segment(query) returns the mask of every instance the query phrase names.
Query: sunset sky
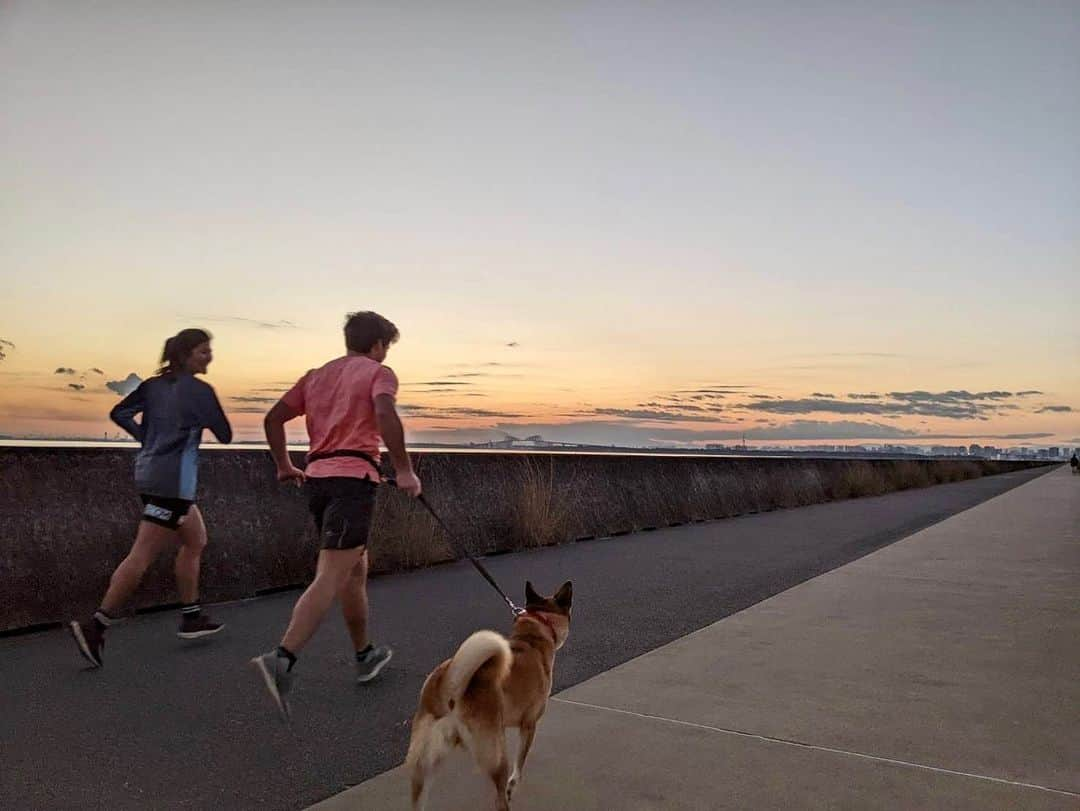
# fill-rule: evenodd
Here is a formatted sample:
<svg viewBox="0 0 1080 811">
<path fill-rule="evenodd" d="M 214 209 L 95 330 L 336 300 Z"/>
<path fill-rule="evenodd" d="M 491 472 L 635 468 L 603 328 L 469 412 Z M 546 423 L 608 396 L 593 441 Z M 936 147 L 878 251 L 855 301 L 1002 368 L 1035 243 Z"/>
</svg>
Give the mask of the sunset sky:
<svg viewBox="0 0 1080 811">
<path fill-rule="evenodd" d="M 151 374 L 165 338 L 188 325 L 212 331 L 216 358 L 208 376 L 243 439 L 258 438 L 269 405 L 303 372 L 341 354 L 344 313 L 373 308 L 396 322 L 403 337 L 387 359 L 402 381 L 400 400 L 412 441 L 467 441 L 541 433 L 546 439 L 619 444 L 787 443 L 1080 444 L 1080 8 L 1074 3 L 415 3 L 42 3 L 0 3 L 0 435 L 101 437 L 124 380 Z"/>
</svg>

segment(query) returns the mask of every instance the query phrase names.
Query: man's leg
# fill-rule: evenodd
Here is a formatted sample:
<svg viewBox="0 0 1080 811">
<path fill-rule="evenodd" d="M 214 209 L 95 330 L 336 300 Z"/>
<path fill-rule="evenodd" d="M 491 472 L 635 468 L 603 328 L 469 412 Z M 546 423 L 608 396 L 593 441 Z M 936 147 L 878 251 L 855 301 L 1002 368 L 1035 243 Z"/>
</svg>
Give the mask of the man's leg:
<svg viewBox="0 0 1080 811">
<path fill-rule="evenodd" d="M 356 652 L 365 652 L 369 645 L 368 630 L 368 604 L 366 587 L 368 567 L 368 559 L 366 549 L 360 560 L 349 573 L 338 593 L 344 619 Z"/>
<path fill-rule="evenodd" d="M 290 716 L 286 695 L 291 690 L 292 672 L 299 652 L 314 634 L 324 617 L 354 571 L 361 565 L 366 574 L 365 550 L 373 511 L 375 485 L 367 480 L 330 478 L 325 480 L 309 479 L 310 505 L 324 548 L 320 551 L 315 578 L 295 605 L 290 623 L 278 649 L 254 658 L 251 662 L 261 674 L 267 689 L 284 717 Z"/>
<path fill-rule="evenodd" d="M 357 681 L 364 684 L 375 678 L 392 657 L 393 651 L 387 646 L 371 644 L 369 635 L 367 585 L 368 560 L 366 552 L 344 582 L 339 593 L 344 618 L 356 652 Z"/>
<path fill-rule="evenodd" d="M 320 551 L 315 578 L 295 605 L 290 623 L 281 642 L 281 647 L 295 656 L 312 637 L 354 568 L 358 565 L 365 555 L 365 547 L 351 549 L 324 549 Z"/>
<path fill-rule="evenodd" d="M 287 699 L 293 677 L 292 670 L 299 652 L 314 634 L 350 572 L 359 562 L 364 553 L 363 546 L 350 549 L 324 549 L 320 551 L 315 578 L 294 606 L 290 623 L 278 648 L 250 660 L 263 678 L 266 687 L 282 715 L 286 720 L 291 716 Z"/>
</svg>

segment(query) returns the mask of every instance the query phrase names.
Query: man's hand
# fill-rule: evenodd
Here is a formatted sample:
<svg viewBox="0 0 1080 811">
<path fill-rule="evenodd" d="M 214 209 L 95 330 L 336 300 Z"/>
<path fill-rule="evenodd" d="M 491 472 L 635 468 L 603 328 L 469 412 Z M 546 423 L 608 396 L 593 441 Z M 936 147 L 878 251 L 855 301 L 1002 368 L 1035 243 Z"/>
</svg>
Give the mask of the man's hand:
<svg viewBox="0 0 1080 811">
<path fill-rule="evenodd" d="M 420 480 L 413 471 L 408 471 L 397 475 L 396 480 L 396 486 L 410 497 L 415 498 L 421 494 L 422 489 Z"/>
<path fill-rule="evenodd" d="M 285 467 L 279 466 L 276 474 L 278 482 L 292 482 L 299 488 L 306 480 L 306 476 L 304 472 L 290 463 Z"/>
</svg>

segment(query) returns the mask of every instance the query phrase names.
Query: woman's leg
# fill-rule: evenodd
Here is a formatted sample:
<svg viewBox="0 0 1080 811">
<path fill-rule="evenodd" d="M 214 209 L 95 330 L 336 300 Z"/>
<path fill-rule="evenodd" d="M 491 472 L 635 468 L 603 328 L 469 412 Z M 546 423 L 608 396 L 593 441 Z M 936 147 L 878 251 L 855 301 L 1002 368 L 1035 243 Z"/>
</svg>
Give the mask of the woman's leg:
<svg viewBox="0 0 1080 811">
<path fill-rule="evenodd" d="M 101 603 L 101 610 L 106 614 L 113 617 L 117 616 L 133 595 L 141 581 L 147 569 L 156 559 L 164 549 L 176 541 L 175 531 L 147 521 L 141 521 L 135 541 L 129 553 L 113 573 L 108 589 Z"/>
<path fill-rule="evenodd" d="M 205 524 L 197 505 L 192 505 L 178 531 L 181 546 L 178 552 L 175 563 L 175 572 L 177 587 L 181 601 L 187 605 L 197 603 L 199 595 L 199 578 L 201 563 L 201 556 L 208 542 Z"/>
</svg>

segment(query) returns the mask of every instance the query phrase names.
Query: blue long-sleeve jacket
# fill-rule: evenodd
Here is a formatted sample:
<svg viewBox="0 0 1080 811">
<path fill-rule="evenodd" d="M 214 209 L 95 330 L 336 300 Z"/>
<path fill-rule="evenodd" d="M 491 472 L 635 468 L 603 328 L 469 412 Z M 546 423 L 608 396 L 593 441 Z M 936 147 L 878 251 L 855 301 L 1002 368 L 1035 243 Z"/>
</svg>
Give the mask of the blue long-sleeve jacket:
<svg viewBox="0 0 1080 811">
<path fill-rule="evenodd" d="M 204 427 L 208 428 L 221 443 L 229 443 L 232 439 L 232 430 L 212 387 L 189 374 L 155 376 L 147 380 L 112 409 L 110 418 L 142 444 L 135 463 L 135 479 L 138 493 L 194 501 L 197 484 L 198 449 Z M 141 423 L 135 420 L 135 415 L 142 413 Z"/>
</svg>

